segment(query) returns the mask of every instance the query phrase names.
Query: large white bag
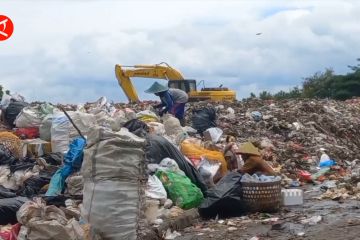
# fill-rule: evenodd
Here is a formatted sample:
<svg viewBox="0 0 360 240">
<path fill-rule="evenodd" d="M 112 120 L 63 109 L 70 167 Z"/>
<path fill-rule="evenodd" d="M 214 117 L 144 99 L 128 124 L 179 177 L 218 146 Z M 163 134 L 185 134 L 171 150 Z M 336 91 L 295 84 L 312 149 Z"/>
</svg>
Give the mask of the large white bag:
<svg viewBox="0 0 360 240">
<path fill-rule="evenodd" d="M 55 114 L 52 120 L 51 133 L 51 140 L 52 152 L 59 152 L 63 153 L 67 152 L 69 143 L 70 141 L 69 133 L 70 123 L 67 117 L 63 114 L 59 113 L 60 114 Z"/>
<path fill-rule="evenodd" d="M 92 181 L 88 180 L 84 182 L 83 204 L 81 208 L 81 215 L 94 229 L 96 233 L 100 235 L 105 240 L 113 240 L 122 239 L 137 240 L 137 234 L 138 214 L 140 210 L 139 197 L 139 183 L 135 182 L 114 180 Z"/>
<path fill-rule="evenodd" d="M 165 133 L 165 128 L 163 124 L 158 122 L 150 122 L 146 124 L 150 127 L 152 133 L 162 136 L 165 135 L 166 131 Z"/>
<path fill-rule="evenodd" d="M 155 175 L 151 175 L 153 176 L 149 176 L 147 184 L 146 192 L 145 192 L 147 197 L 155 199 L 167 199 L 167 193 L 162 183 L 159 178 Z"/>
<path fill-rule="evenodd" d="M 209 128 L 205 131 L 204 131 L 203 135 L 204 133 L 205 140 L 210 141 L 214 142 L 212 143 L 217 143 L 220 139 L 223 133 L 223 130 L 219 129 L 221 128 L 214 127 L 213 128 Z"/>
<path fill-rule="evenodd" d="M 43 119 L 43 117 L 37 107 L 27 107 L 23 108 L 19 115 L 16 117 L 15 122 L 16 127 L 21 128 L 38 127 L 40 126 Z"/>
<path fill-rule="evenodd" d="M 39 132 L 40 138 L 41 139 L 45 141 L 51 141 L 51 129 L 53 117 L 52 113 L 51 115 L 46 116 L 42 121 L 42 122 L 39 128 Z"/>
<path fill-rule="evenodd" d="M 79 129 L 84 136 L 87 136 L 91 129 L 97 124 L 95 116 L 92 114 L 85 113 L 79 111 L 75 111 L 69 112 L 67 112 L 74 123 Z M 70 129 L 69 135 L 71 139 L 78 137 L 79 135 L 77 131 L 70 122 L 69 124 L 69 131 Z"/>
<path fill-rule="evenodd" d="M 140 214 L 143 202 L 142 197 L 139 193 L 141 188 L 140 181 L 144 167 L 144 153 L 142 149 L 145 143 L 145 140 L 136 136 L 124 129 L 115 133 L 104 127 L 94 127 L 88 136 L 88 147 L 84 153 L 84 159 L 81 171 L 84 178 L 83 205 L 81 211 L 83 218 L 93 226 L 95 231 L 104 239 L 109 240 L 123 239 L 136 240 L 138 224 L 141 218 Z"/>
<path fill-rule="evenodd" d="M 144 164 L 143 153 L 144 155 L 142 148 L 146 141 L 129 132 L 127 129 L 123 128 L 119 132 L 115 132 L 103 127 L 95 127 L 88 136 L 87 143 L 87 148 L 84 152 L 84 160 L 82 165 L 81 172 L 84 178 L 90 178 L 97 181 L 105 179 L 139 179 L 139 172 L 140 164 Z"/>
<path fill-rule="evenodd" d="M 53 113 L 54 109 L 53 105 L 46 103 L 42 103 L 44 104 L 40 104 L 33 106 L 28 106 L 22 109 L 23 110 L 19 113 L 14 122 L 15 122 L 16 127 L 21 128 L 39 127 L 46 116 Z"/>
<path fill-rule="evenodd" d="M 172 114 L 165 114 L 163 118 L 165 131 L 168 136 L 174 135 L 175 136 L 179 135 L 180 133 L 184 132 L 183 128 L 182 128 L 179 120 L 171 115 Z"/>
<path fill-rule="evenodd" d="M 55 152 L 60 152 L 64 153 L 68 151 L 68 147 L 71 140 L 79 136 L 77 131 L 70 122 L 66 115 L 61 112 L 55 112 L 52 119 L 51 133 L 51 137 L 52 151 Z M 73 112 L 69 111 L 68 114 L 75 124 L 79 129 L 85 137 L 93 127 L 94 128 L 96 124 L 96 120 L 94 115 L 81 112 Z"/>
<path fill-rule="evenodd" d="M 48 239 L 57 240 L 69 239 L 74 240 L 82 240 L 84 234 L 82 229 L 78 222 L 74 219 L 67 220 L 65 213 L 60 209 L 52 205 L 48 206 L 39 198 L 35 198 L 34 201 L 29 201 L 23 204 L 17 213 L 17 219 L 22 225 L 27 227 L 27 239 L 34 240 L 44 240 Z"/>
</svg>

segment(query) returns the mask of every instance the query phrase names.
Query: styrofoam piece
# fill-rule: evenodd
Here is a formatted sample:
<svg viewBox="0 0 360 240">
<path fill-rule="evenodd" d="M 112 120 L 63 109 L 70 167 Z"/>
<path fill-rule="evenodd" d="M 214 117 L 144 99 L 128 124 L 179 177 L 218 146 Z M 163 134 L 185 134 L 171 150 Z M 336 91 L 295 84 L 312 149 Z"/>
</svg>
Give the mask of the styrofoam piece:
<svg viewBox="0 0 360 240">
<path fill-rule="evenodd" d="M 282 189 L 281 194 L 282 192 L 282 197 L 284 207 L 285 206 L 302 205 L 303 203 L 303 190 L 299 189 Z"/>
<path fill-rule="evenodd" d="M 214 128 L 209 128 L 205 131 L 204 132 L 204 137 L 206 141 L 212 141 L 213 143 L 217 143 L 220 139 L 223 133 L 223 130 L 219 128 L 213 127 Z"/>
</svg>

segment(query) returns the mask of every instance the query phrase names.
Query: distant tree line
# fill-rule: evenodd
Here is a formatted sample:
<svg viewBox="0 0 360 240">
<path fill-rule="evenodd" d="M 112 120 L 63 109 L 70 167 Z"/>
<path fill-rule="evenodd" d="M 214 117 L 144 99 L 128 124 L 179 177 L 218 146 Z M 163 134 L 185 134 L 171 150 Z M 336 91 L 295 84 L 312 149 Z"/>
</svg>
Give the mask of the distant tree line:
<svg viewBox="0 0 360 240">
<path fill-rule="evenodd" d="M 5 91 L 2 85 L 0 85 L 0 101 L 1 101 L 4 94 L 7 93 L 5 94 L 10 94 L 10 91 L 8 90 Z"/>
<path fill-rule="evenodd" d="M 358 64 L 355 66 L 348 66 L 351 71 L 344 75 L 336 75 L 333 70 L 329 68 L 322 72 L 318 72 L 309 77 L 305 77 L 301 87 L 295 87 L 287 91 L 280 91 L 274 94 L 267 91 L 260 92 L 258 98 L 265 100 L 272 99 L 280 100 L 282 99 L 305 98 L 329 98 L 339 100 L 344 100 L 349 99 L 353 97 L 360 96 L 360 58 L 357 58 Z M 254 93 L 250 93 L 250 98 L 255 98 L 257 97 Z"/>
<path fill-rule="evenodd" d="M 3 91 L 3 87 L 4 86 L 0 85 L 0 100 L 1 100 L 4 93 Z"/>
</svg>

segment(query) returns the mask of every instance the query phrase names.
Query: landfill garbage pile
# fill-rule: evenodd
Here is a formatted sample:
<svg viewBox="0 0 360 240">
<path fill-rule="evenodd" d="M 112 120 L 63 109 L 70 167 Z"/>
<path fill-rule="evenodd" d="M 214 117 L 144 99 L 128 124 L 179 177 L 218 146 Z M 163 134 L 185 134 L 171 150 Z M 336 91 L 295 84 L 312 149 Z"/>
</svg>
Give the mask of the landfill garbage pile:
<svg viewBox="0 0 360 240">
<path fill-rule="evenodd" d="M 332 157 L 336 160 L 337 164 L 342 165 L 357 159 L 360 154 L 360 141 L 358 137 L 360 130 L 360 105 L 356 100 L 344 102 L 328 100 L 297 100 L 275 101 L 265 101 L 254 99 L 235 103 L 210 104 L 208 103 L 195 103 L 188 112 L 188 122 L 191 122 L 191 117 L 192 109 L 198 109 L 209 105 L 216 109 L 218 114 L 217 125 L 227 134 L 236 136 L 238 141 L 243 142 L 249 140 L 256 144 L 262 151 L 264 156 L 267 160 L 272 161 L 275 167 L 283 164 L 283 173 L 294 174 L 297 168 L 309 170 L 314 161 L 319 162 L 319 149 L 324 148 L 330 151 Z"/>
<path fill-rule="evenodd" d="M 28 104 L 22 99 L 18 100 L 14 99 L 2 113 L 0 137 L 0 194 L 1 234 L 1 239 L 144 239 L 155 234 L 161 238 L 163 232 L 156 233 L 150 226 L 160 226 L 169 219 L 174 219 L 189 209 L 195 208 L 202 203 L 207 188 L 200 174 L 177 148 L 176 142 L 180 143 L 187 135 L 176 118 L 167 115 L 162 119 L 149 109 L 150 104 L 145 103 L 139 108 L 125 106 L 120 108 L 102 97 L 98 101 L 81 105 L 54 105 L 42 102 Z M 158 152 L 153 151 L 157 145 Z M 164 233 L 171 232 L 165 229 Z"/>
<path fill-rule="evenodd" d="M 81 105 L 54 105 L 42 102 L 26 103 L 23 98 L 16 97 L 3 109 L 0 133 L 0 205 L 1 225 L 6 225 L 0 233 L 1 238 L 16 236 L 21 239 L 144 239 L 154 233 L 159 237 L 179 234 L 161 227 L 192 209 L 199 209 L 203 216 L 212 217 L 235 213 L 233 206 L 238 205 L 236 215 L 245 214 L 248 209 L 239 207 L 244 203 L 242 185 L 248 185 L 251 193 L 253 184 L 277 185 L 275 195 L 280 197 L 280 178 L 284 187 L 296 187 L 297 182 L 323 182 L 324 194 L 318 199 L 358 198 L 359 186 L 354 187 L 360 180 L 360 163 L 356 159 L 360 153 L 360 141 L 357 137 L 360 132 L 360 103 L 355 100 L 344 102 L 321 100 L 260 101 L 255 99 L 233 103 L 188 103 L 186 109 L 186 126 L 182 127 L 178 119 L 169 114 L 160 117 L 152 106 L 157 102 L 151 101 L 134 104 L 115 104 L 102 97 L 98 101 Z M 260 175 L 244 175 L 230 169 L 224 153 L 230 136 L 236 143 L 251 142 L 260 150 L 262 156 L 281 177 L 268 177 Z M 336 184 L 330 184 L 327 180 L 334 180 Z"/>
</svg>

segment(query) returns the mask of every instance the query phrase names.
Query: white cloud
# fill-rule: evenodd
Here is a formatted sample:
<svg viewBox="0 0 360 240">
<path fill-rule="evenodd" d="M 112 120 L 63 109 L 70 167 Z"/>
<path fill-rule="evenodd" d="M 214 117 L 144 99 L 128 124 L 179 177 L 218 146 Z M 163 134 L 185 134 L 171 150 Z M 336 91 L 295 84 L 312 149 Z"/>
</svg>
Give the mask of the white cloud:
<svg viewBox="0 0 360 240">
<path fill-rule="evenodd" d="M 360 36 L 360 27 L 357 14 L 360 9 L 360 4 L 352 1 L 318 1 L 314 2 L 302 1 L 250 1 L 213 1 L 154 1 L 150 2 L 134 1 L 14 1 L 0 3 L 1 13 L 10 16 L 15 24 L 15 31 L 12 39 L 0 43 L 0 83 L 13 90 L 21 93 L 31 100 L 42 100 L 70 102 L 91 101 L 103 95 L 107 96 L 111 99 L 125 101 L 125 97 L 117 84 L 114 72 L 114 64 L 150 64 L 165 61 L 181 71 L 188 78 L 206 80 L 207 85 L 215 86 L 221 83 L 237 90 L 239 98 L 247 96 L 250 92 L 286 90 L 301 83 L 302 78 L 326 67 L 332 67 L 338 72 L 347 71 L 346 66 L 353 63 L 358 56 Z M 152 81 L 137 78 L 134 82 L 142 98 L 152 97 L 142 92 Z"/>
</svg>

